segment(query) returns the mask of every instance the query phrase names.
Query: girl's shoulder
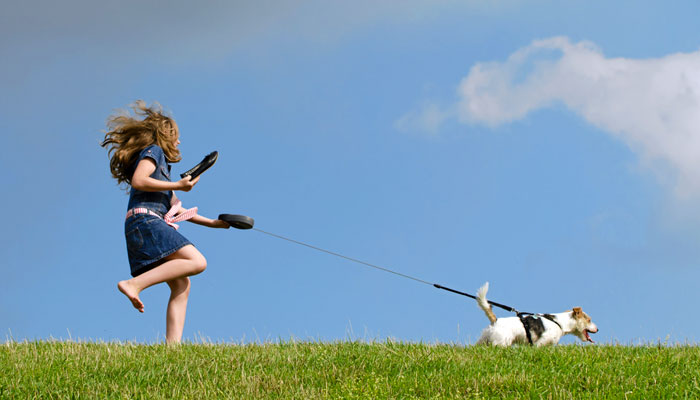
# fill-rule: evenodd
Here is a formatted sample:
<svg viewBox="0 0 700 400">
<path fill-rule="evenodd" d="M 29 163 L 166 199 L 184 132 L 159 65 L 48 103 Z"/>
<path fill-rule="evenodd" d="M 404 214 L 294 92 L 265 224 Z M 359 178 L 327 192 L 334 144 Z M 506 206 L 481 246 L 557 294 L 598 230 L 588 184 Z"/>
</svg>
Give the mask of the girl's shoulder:
<svg viewBox="0 0 700 400">
<path fill-rule="evenodd" d="M 161 147 L 160 148 L 157 144 L 153 144 L 143 149 L 142 149 L 139 155 L 139 160 L 148 157 L 153 158 L 157 163 L 164 157 L 164 153 Z"/>
</svg>

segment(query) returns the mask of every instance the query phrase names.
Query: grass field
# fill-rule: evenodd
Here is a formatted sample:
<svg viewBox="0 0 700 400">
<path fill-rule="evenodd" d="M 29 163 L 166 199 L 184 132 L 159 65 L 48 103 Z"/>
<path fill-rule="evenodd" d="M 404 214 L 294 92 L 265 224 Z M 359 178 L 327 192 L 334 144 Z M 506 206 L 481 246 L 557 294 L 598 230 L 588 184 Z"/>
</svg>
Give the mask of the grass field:
<svg viewBox="0 0 700 400">
<path fill-rule="evenodd" d="M 126 343 L 10 342 L 0 345 L 0 398 L 122 398 L 126 399 L 221 398 L 248 399 L 256 398 L 309 399 L 444 399 L 467 398 L 624 398 L 650 399 L 671 398 L 700 398 L 700 348 L 695 346 L 645 346 L 573 345 L 543 348 L 520 347 L 508 348 L 432 344 L 339 342 L 335 343 L 294 342 L 244 345 L 210 344 L 186 344 L 178 346 L 130 344 Z"/>
</svg>

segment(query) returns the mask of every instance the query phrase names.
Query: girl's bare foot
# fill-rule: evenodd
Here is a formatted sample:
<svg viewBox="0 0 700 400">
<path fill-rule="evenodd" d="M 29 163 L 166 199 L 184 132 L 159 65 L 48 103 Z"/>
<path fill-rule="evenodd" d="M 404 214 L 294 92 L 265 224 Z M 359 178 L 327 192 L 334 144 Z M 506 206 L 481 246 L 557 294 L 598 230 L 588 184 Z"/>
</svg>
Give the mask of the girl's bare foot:
<svg viewBox="0 0 700 400">
<path fill-rule="evenodd" d="M 134 307 L 142 313 L 144 312 L 144 305 L 141 301 L 138 296 L 138 291 L 130 284 L 128 280 L 123 280 L 118 283 L 118 288 L 121 292 L 127 296 L 132 303 Z"/>
</svg>

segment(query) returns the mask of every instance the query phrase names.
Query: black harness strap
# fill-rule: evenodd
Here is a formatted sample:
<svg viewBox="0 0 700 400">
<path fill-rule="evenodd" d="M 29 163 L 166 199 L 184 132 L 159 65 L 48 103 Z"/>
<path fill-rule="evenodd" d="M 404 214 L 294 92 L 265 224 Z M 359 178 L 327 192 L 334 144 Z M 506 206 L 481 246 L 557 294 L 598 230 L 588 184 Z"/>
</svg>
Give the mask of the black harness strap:
<svg viewBox="0 0 700 400">
<path fill-rule="evenodd" d="M 527 339 L 529 344 L 533 346 L 532 333 L 533 329 L 538 336 L 538 339 L 544 330 L 544 327 L 541 321 L 537 321 L 540 317 L 545 318 L 556 324 L 563 332 L 563 329 L 559 323 L 555 320 L 555 316 L 550 314 L 542 314 L 520 313 L 516 313 L 522 323 L 525 330 Z M 534 322 L 540 322 L 538 324 Z"/>
<path fill-rule="evenodd" d="M 519 313 L 518 312 L 518 316 L 525 330 L 527 339 L 529 344 L 533 346 L 532 335 L 531 337 L 530 326 L 530 320 L 532 319 L 527 319 L 529 318 L 522 316 L 525 314 Z"/>
<path fill-rule="evenodd" d="M 559 323 L 555 320 L 555 316 L 551 314 L 542 314 L 541 316 L 549 320 L 557 325 L 563 333 L 563 329 Z"/>
</svg>

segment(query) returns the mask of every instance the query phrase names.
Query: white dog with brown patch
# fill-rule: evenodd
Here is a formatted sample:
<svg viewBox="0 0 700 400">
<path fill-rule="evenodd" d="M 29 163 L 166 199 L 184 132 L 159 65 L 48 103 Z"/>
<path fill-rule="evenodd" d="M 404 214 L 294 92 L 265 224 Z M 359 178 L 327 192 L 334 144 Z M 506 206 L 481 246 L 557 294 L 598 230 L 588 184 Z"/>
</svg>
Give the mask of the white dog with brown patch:
<svg viewBox="0 0 700 400">
<path fill-rule="evenodd" d="M 593 342 L 589 334 L 598 332 L 597 326 L 592 322 L 590 317 L 582 311 L 581 307 L 576 307 L 572 310 L 554 314 L 540 314 L 516 317 L 497 318 L 493 312 L 491 306 L 485 298 L 489 285 L 487 281 L 477 292 L 477 302 L 479 306 L 485 313 L 491 323 L 490 327 L 485 328 L 476 344 L 487 344 L 505 346 L 509 346 L 516 343 L 530 344 L 538 346 L 557 344 L 563 335 L 574 334 L 585 342 Z"/>
</svg>

